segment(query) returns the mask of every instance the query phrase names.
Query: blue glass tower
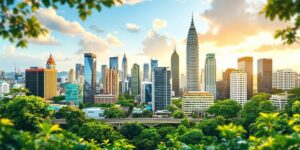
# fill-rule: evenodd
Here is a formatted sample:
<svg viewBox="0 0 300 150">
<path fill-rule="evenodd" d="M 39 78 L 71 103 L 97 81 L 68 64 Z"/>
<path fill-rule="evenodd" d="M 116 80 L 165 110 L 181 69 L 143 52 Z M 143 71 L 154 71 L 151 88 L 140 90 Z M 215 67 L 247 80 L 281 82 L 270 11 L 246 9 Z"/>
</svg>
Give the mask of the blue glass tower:
<svg viewBox="0 0 300 150">
<path fill-rule="evenodd" d="M 110 57 L 110 62 L 109 66 L 110 64 L 110 69 L 117 70 L 118 70 L 118 57 Z"/>
<path fill-rule="evenodd" d="M 94 102 L 94 96 L 96 92 L 96 55 L 91 53 L 85 53 L 84 56 L 84 95 L 83 101 L 86 102 Z"/>
<path fill-rule="evenodd" d="M 158 60 L 151 59 L 151 75 L 150 76 L 152 82 L 152 76 L 155 68 L 158 67 Z"/>
</svg>

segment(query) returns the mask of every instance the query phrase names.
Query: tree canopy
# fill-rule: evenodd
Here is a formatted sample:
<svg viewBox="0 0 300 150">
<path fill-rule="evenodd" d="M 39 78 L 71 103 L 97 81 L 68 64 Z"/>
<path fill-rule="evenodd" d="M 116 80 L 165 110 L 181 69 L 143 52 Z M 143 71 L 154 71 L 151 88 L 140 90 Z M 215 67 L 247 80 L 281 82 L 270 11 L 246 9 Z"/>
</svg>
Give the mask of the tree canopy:
<svg viewBox="0 0 300 150">
<path fill-rule="evenodd" d="M 212 106 L 208 108 L 207 112 L 216 116 L 222 116 L 226 118 L 230 118 L 237 117 L 240 110 L 241 110 L 241 106 L 237 102 L 233 100 L 227 99 L 228 100 L 218 101 L 212 105 Z"/>
</svg>

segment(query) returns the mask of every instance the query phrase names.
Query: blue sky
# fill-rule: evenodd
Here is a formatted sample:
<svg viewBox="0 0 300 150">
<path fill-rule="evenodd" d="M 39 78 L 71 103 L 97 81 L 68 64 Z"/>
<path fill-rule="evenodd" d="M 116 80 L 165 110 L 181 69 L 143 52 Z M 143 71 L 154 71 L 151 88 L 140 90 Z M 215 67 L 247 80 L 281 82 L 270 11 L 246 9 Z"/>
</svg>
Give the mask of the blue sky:
<svg viewBox="0 0 300 150">
<path fill-rule="evenodd" d="M 175 45 L 180 55 L 180 72 L 185 74 L 185 41 L 193 12 L 199 38 L 200 66 L 204 66 L 205 54 L 211 52 L 216 53 L 218 74 L 223 70 L 229 67 L 236 67 L 236 58 L 247 55 L 254 56 L 255 60 L 264 57 L 273 58 L 275 69 L 290 68 L 300 71 L 297 61 L 285 63 L 285 59 L 293 58 L 297 59 L 295 55 L 299 49 L 300 45 L 286 46 L 282 46 L 281 41 L 273 39 L 272 35 L 277 28 L 283 27 L 286 25 L 278 22 L 271 22 L 267 20 L 262 16 L 258 15 L 258 12 L 266 1 L 262 0 L 187 0 L 126 0 L 124 5 L 110 8 L 105 8 L 99 13 L 94 11 L 92 16 L 83 21 L 78 17 L 76 10 L 61 6 L 58 10 L 48 9 L 41 9 L 36 14 L 43 25 L 49 29 L 49 35 L 35 40 L 31 40 L 28 48 L 23 49 L 17 48 L 12 44 L 7 41 L 0 40 L 0 70 L 12 71 L 14 63 L 19 67 L 21 71 L 32 66 L 44 66 L 48 56 L 51 52 L 56 60 L 58 71 L 66 71 L 75 67 L 75 63 L 83 63 L 83 52 L 93 52 L 97 54 L 98 60 L 98 71 L 102 64 L 108 64 L 108 58 L 111 56 L 119 56 L 119 61 L 121 64 L 121 56 L 126 53 L 130 66 L 134 63 L 138 63 L 141 65 L 150 61 L 150 58 L 158 58 L 160 66 L 170 66 L 170 57 Z"/>
</svg>

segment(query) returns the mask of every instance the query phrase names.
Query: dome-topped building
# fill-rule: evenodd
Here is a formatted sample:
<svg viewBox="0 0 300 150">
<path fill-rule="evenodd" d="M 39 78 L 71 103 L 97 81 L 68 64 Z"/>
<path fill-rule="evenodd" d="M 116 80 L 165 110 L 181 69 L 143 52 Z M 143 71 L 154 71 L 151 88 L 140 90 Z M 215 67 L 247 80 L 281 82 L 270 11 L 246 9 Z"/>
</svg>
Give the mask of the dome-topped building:
<svg viewBox="0 0 300 150">
<path fill-rule="evenodd" d="M 50 56 L 47 61 L 46 68 L 49 69 L 55 69 L 55 64 L 56 66 L 55 62 L 54 57 L 53 59 L 52 54 L 50 54 Z"/>
</svg>

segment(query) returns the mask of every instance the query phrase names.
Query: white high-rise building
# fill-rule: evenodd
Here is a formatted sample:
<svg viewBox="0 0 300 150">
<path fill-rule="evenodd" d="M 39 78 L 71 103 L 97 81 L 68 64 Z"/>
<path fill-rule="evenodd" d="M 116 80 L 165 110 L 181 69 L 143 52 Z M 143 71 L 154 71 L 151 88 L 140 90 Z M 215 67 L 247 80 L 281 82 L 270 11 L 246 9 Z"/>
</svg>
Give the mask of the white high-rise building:
<svg viewBox="0 0 300 150">
<path fill-rule="evenodd" d="M 210 53 L 206 55 L 205 66 L 205 91 L 211 93 L 214 97 L 215 99 L 216 97 L 216 62 L 215 55 L 214 53 Z"/>
<path fill-rule="evenodd" d="M 0 94 L 5 94 L 9 93 L 10 87 L 10 86 L 7 82 L 3 81 L 0 81 Z"/>
<path fill-rule="evenodd" d="M 183 92 L 182 103 L 183 101 L 182 108 L 185 114 L 189 115 L 193 113 L 203 114 L 204 115 L 206 110 L 212 105 L 213 105 L 214 101 L 214 96 L 210 93 L 206 92 L 194 91 L 188 91 L 184 93 Z"/>
<path fill-rule="evenodd" d="M 187 84 L 186 80 L 186 76 L 183 74 L 181 74 L 180 85 L 181 90 L 182 89 L 186 89 Z"/>
<path fill-rule="evenodd" d="M 230 75 L 230 99 L 237 101 L 237 102 L 243 106 L 246 103 L 247 99 L 247 73 L 243 71 L 239 70 L 235 70 L 237 71 L 233 71 Z"/>
<path fill-rule="evenodd" d="M 280 93 L 282 94 L 271 95 L 270 99 L 275 107 L 279 110 L 281 110 L 285 109 L 286 104 L 287 106 L 288 100 L 288 96 L 290 96 L 286 93 Z"/>
<path fill-rule="evenodd" d="M 187 39 L 186 56 L 186 67 L 187 73 L 186 71 L 187 81 L 187 90 L 190 91 L 196 91 L 200 90 L 199 77 L 199 55 L 198 40 L 197 33 L 196 29 L 194 25 L 193 18 L 192 19 L 191 24 L 189 30 Z"/>
<path fill-rule="evenodd" d="M 283 69 L 281 70 L 277 70 L 277 71 L 273 73 L 272 78 L 272 88 L 286 90 L 292 89 L 297 87 L 297 82 L 298 78 L 297 76 L 297 72 L 296 72 L 291 69 Z"/>
</svg>

